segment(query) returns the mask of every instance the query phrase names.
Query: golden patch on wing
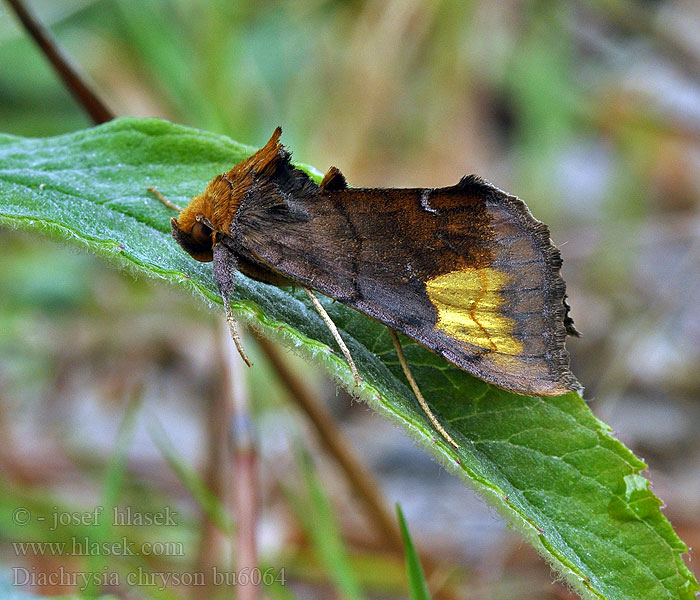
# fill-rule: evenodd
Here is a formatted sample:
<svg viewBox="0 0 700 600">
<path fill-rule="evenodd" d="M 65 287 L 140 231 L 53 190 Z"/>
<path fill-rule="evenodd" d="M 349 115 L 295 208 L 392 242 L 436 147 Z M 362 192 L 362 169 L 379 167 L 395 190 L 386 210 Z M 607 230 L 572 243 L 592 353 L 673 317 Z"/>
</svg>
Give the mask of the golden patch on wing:
<svg viewBox="0 0 700 600">
<path fill-rule="evenodd" d="M 511 355 L 521 354 L 524 346 L 513 336 L 515 321 L 501 314 L 500 309 L 504 302 L 501 292 L 509 280 L 509 276 L 497 270 L 487 268 L 469 268 L 440 275 L 425 282 L 427 295 L 438 312 L 438 319 L 435 328 L 454 338 L 494 352 Z"/>
</svg>

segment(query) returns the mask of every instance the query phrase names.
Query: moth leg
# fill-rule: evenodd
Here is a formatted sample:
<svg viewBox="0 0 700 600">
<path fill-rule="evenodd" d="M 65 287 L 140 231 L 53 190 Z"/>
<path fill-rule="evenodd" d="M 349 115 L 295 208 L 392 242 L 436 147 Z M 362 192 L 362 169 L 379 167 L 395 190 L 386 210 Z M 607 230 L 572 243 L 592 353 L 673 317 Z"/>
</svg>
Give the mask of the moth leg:
<svg viewBox="0 0 700 600">
<path fill-rule="evenodd" d="M 230 307 L 230 301 L 228 297 L 222 295 L 225 310 L 226 320 L 229 327 L 230 334 L 237 350 L 242 359 L 249 368 L 253 365 L 248 358 L 243 348 L 237 326 L 237 322 L 231 312 Z"/>
<path fill-rule="evenodd" d="M 356 386 L 359 386 L 362 380 L 359 374 L 353 359 L 335 324 L 312 291 L 305 287 L 304 290 L 315 308 L 334 337 L 347 361 L 354 378 Z"/>
<path fill-rule="evenodd" d="M 223 301 L 226 319 L 232 339 L 239 354 L 248 367 L 253 366 L 243 349 L 235 318 L 230 309 L 230 300 L 234 287 L 234 274 L 236 267 L 236 260 L 232 251 L 222 243 L 217 243 L 214 248 L 213 256 L 214 262 L 214 276 L 221 296 Z"/>
<path fill-rule="evenodd" d="M 390 328 L 388 328 L 400 363 L 406 377 L 421 407 L 434 426 L 443 437 L 447 441 L 456 448 L 460 447 L 445 430 L 431 411 L 420 390 L 413 376 L 407 363 L 396 331 Z"/>
<path fill-rule="evenodd" d="M 167 207 L 177 211 L 181 212 L 183 209 L 170 201 L 163 196 L 159 191 L 152 187 L 148 187 L 146 190 L 150 192 Z"/>
</svg>

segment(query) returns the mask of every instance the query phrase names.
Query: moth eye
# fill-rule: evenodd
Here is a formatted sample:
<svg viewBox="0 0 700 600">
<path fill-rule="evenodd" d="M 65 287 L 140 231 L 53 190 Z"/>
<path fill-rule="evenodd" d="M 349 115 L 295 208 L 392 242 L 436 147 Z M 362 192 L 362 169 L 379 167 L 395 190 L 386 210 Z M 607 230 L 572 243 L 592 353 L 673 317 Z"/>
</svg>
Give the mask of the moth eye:
<svg viewBox="0 0 700 600">
<path fill-rule="evenodd" d="M 191 234 L 194 239 L 198 244 L 205 245 L 211 245 L 212 241 L 211 235 L 212 231 L 209 227 L 202 223 L 198 221 L 193 226 Z"/>
</svg>

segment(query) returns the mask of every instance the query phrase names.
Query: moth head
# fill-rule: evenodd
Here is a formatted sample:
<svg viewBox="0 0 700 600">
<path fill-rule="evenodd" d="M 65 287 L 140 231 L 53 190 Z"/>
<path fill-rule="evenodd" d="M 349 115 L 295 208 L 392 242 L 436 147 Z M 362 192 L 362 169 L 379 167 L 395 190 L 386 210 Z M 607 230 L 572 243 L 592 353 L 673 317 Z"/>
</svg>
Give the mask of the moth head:
<svg viewBox="0 0 700 600">
<path fill-rule="evenodd" d="M 226 173 L 216 176 L 208 185 L 204 193 L 194 197 L 178 216 L 171 220 L 172 235 L 182 248 L 198 261 L 209 262 L 213 260 L 213 248 L 218 235 L 228 236 L 237 211 L 244 197 L 253 184 L 272 177 L 280 164 L 289 163 L 289 154 L 279 141 L 282 129 L 278 127 L 266 145 L 251 156 L 238 164 Z"/>
<path fill-rule="evenodd" d="M 193 198 L 188 205 L 180 213 L 177 218 L 171 218 L 172 235 L 182 248 L 195 259 L 202 262 L 211 262 L 213 258 L 213 249 L 215 242 L 215 231 L 210 227 L 212 214 L 210 198 L 206 192 Z"/>
</svg>

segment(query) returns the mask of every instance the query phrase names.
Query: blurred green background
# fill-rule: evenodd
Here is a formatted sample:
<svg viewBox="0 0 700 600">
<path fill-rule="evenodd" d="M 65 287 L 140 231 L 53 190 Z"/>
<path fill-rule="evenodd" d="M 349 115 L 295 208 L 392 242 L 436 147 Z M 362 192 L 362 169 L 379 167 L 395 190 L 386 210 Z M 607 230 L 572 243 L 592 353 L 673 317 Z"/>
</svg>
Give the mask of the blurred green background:
<svg viewBox="0 0 700 600">
<path fill-rule="evenodd" d="M 584 338 L 568 341 L 573 367 L 596 411 L 649 466 L 656 493 L 668 503 L 665 512 L 689 546 L 700 546 L 700 302 L 700 3 L 677 0 L 504 1 L 354 0 L 253 1 L 47 0 L 29 4 L 119 116 L 156 116 L 222 133 L 254 146 L 263 144 L 278 124 L 295 159 L 324 170 L 336 164 L 356 186 L 446 186 L 473 172 L 526 200 L 536 217 L 546 221 L 562 254 L 572 314 Z M 222 560 L 231 552 L 224 537 L 216 539 L 202 510 L 154 441 L 154 422 L 176 443 L 180 463 L 196 469 L 223 498 L 232 481 L 219 481 L 215 401 L 222 384 L 217 319 L 186 295 L 109 269 L 97 259 L 43 239 L 0 230 L 0 486 L 0 563 L 11 580 L 13 567 L 46 569 L 63 558 L 18 555 L 11 542 L 32 539 L 32 528 L 18 528 L 8 516 L 19 505 L 49 516 L 56 507 L 94 506 L 116 489 L 103 474 L 124 446 L 125 474 L 119 484 L 123 502 L 142 507 L 175 506 L 183 517 L 181 526 L 166 534 L 186 546 L 185 556 L 163 557 L 147 566 L 185 569 Z M 294 367 L 328 402 L 345 431 L 378 476 L 388 500 L 401 502 L 415 539 L 440 566 L 433 584 L 444 598 L 567 598 L 567 590 L 551 583 L 548 568 L 458 482 L 439 469 L 400 432 L 348 398 L 315 371 L 296 361 Z M 247 372 L 259 436 L 263 510 L 260 528 L 261 555 L 270 565 L 283 566 L 298 597 L 337 597 L 290 498 L 302 492 L 292 446 L 302 438 L 312 451 L 326 490 L 335 507 L 356 572 L 372 598 L 405 597 L 402 558 L 382 552 L 342 480 L 317 446 L 304 418 L 287 403 L 284 390 L 248 340 L 256 367 Z M 91 125 L 6 6 L 0 2 L 0 131 L 39 138 Z M 168 593 L 149 588 L 110 590 L 120 597 L 211 597 L 196 589 L 178 585 Z M 139 404 L 132 431 L 122 426 L 127 406 Z M 163 540 L 163 528 L 131 533 Z M 67 593 L 69 589 L 43 586 L 44 594 Z M 67 538 L 76 531 L 64 528 L 55 534 Z"/>
</svg>

